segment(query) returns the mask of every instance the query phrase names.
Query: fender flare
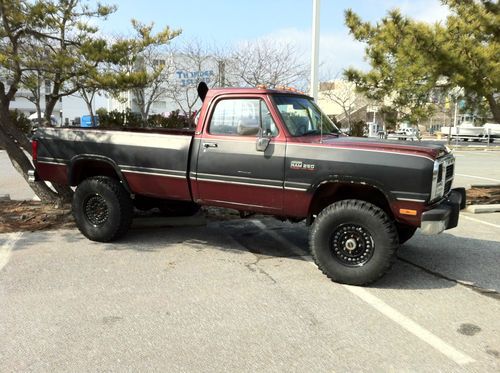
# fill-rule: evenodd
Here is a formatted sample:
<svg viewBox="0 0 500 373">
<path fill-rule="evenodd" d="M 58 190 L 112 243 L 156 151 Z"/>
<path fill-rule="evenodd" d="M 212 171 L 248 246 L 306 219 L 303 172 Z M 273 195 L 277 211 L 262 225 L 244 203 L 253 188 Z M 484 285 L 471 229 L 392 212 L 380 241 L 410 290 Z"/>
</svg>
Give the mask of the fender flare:
<svg viewBox="0 0 500 373">
<path fill-rule="evenodd" d="M 311 185 L 308 190 L 310 192 L 314 194 L 318 188 L 325 184 L 332 183 L 352 184 L 363 185 L 374 188 L 381 192 L 385 196 L 388 201 L 395 199 L 391 192 L 385 189 L 382 184 L 374 180 L 366 178 L 344 176 L 342 175 L 327 175 L 329 176 L 315 180 Z"/>
<path fill-rule="evenodd" d="M 126 190 L 129 194 L 133 194 L 126 180 L 117 164 L 111 159 L 105 156 L 100 155 L 88 154 L 80 154 L 70 159 L 68 166 L 68 179 L 69 185 L 75 185 L 73 180 L 74 176 L 74 170 L 77 163 L 83 161 L 95 161 L 105 163 L 112 167 L 118 178 Z"/>
</svg>

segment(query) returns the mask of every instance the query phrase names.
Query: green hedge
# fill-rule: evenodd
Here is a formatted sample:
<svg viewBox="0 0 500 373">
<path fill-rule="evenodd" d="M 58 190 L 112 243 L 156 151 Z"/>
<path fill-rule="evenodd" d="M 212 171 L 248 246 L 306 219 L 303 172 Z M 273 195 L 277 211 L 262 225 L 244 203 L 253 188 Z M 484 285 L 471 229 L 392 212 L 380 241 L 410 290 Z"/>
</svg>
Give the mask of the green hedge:
<svg viewBox="0 0 500 373">
<path fill-rule="evenodd" d="M 165 117 L 161 115 L 153 115 L 149 117 L 146 123 L 144 123 L 141 117 L 138 113 L 133 113 L 128 109 L 124 112 L 116 111 L 116 110 L 108 112 L 102 110 L 98 110 L 99 122 L 99 127 L 105 129 L 134 128 L 139 128 L 143 127 L 150 128 L 174 128 L 178 129 L 187 128 L 194 128 L 194 123 L 193 119 L 180 114 L 179 110 L 172 111 L 168 117 Z"/>
</svg>

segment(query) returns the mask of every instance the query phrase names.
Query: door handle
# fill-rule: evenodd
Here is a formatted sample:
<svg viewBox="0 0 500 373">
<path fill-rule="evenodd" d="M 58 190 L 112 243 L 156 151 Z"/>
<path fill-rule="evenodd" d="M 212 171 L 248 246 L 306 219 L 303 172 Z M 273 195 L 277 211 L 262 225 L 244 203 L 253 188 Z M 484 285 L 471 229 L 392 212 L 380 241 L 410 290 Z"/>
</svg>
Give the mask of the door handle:
<svg viewBox="0 0 500 373">
<path fill-rule="evenodd" d="M 204 143 L 203 146 L 205 148 L 217 148 L 218 146 L 218 144 L 216 143 Z"/>
</svg>

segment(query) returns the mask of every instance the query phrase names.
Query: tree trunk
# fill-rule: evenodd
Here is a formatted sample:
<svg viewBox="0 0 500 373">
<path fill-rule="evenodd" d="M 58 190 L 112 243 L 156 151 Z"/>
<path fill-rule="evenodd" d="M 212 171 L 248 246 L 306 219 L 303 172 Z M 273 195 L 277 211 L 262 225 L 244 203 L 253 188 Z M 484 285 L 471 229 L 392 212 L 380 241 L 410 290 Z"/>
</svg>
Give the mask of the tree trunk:
<svg viewBox="0 0 500 373">
<path fill-rule="evenodd" d="M 31 154 L 31 147 L 30 143 L 24 134 L 20 131 L 14 131 L 18 129 L 12 122 L 8 109 L 2 108 L 0 111 L 0 145 L 4 147 L 14 167 L 23 177 L 28 182 L 28 171 L 34 168 L 23 149 Z M 54 185 L 55 192 L 48 187 L 44 182 L 37 182 L 28 184 L 43 203 L 53 203 L 60 205 L 67 203 L 71 200 L 72 192 L 71 188 L 67 186 Z"/>
<path fill-rule="evenodd" d="M 51 96 L 48 101 L 46 103 L 45 114 L 44 112 L 46 122 L 50 125 L 52 125 L 51 117 L 53 113 L 54 108 L 57 103 L 58 99 L 53 99 Z"/>
<path fill-rule="evenodd" d="M 492 113 L 495 121 L 498 123 L 500 123 L 500 106 L 498 102 L 496 100 L 493 94 L 490 94 L 486 96 L 487 99 Z"/>
<path fill-rule="evenodd" d="M 27 171 L 33 168 L 31 162 L 23 151 L 10 136 L 9 137 L 1 126 L 0 128 L 0 144 L 5 148 L 13 166 L 24 178 L 27 182 Z M 29 185 L 42 202 L 49 203 L 59 203 L 57 194 L 53 191 L 43 182 L 37 182 Z"/>
<path fill-rule="evenodd" d="M 3 129 L 3 134 L 0 134 L 0 136 L 4 136 L 6 140 L 11 140 L 15 142 L 23 149 L 30 154 L 32 151 L 30 142 L 24 133 L 13 123 L 11 115 L 8 108 L 2 108 L 0 111 L 0 129 Z"/>
<path fill-rule="evenodd" d="M 140 110 L 141 114 L 142 123 L 141 125 L 142 127 L 146 127 L 147 125 L 147 117 L 148 115 L 144 107 L 141 106 Z"/>
<path fill-rule="evenodd" d="M 92 104 L 91 100 L 90 102 L 86 100 L 85 99 L 87 107 L 90 117 L 91 121 L 91 125 L 92 127 L 96 127 L 96 125 L 93 110 Z"/>
</svg>

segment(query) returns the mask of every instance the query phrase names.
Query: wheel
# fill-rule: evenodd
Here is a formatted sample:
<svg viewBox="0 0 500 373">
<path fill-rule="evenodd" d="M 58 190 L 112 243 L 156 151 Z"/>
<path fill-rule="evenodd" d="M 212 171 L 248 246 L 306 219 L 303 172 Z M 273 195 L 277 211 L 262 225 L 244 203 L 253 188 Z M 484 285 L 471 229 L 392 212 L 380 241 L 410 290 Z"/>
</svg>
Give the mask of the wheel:
<svg viewBox="0 0 500 373">
<path fill-rule="evenodd" d="M 401 245 L 407 241 L 412 238 L 417 229 L 416 227 L 411 226 L 403 224 L 397 224 L 397 230 L 399 238 L 399 241 L 400 245 Z"/>
<path fill-rule="evenodd" d="M 343 200 L 327 206 L 318 216 L 313 224 L 310 235 L 310 245 L 313 258 L 320 270 L 333 281 L 353 285 L 364 285 L 374 282 L 385 274 L 393 264 L 399 244 L 397 231 L 394 223 L 383 210 L 372 204 L 358 200 Z"/>
<path fill-rule="evenodd" d="M 191 216 L 197 213 L 200 209 L 200 205 L 193 202 L 187 201 L 174 201 L 171 200 L 167 201 L 161 201 L 158 203 L 158 207 L 163 216 Z"/>
<path fill-rule="evenodd" d="M 112 178 L 101 176 L 85 179 L 77 188 L 74 195 L 72 203 L 72 210 L 77 226 L 81 233 L 91 240 L 101 242 L 109 242 L 117 239 L 124 235 L 128 230 L 132 221 L 132 202 L 129 196 L 118 180 Z"/>
</svg>

